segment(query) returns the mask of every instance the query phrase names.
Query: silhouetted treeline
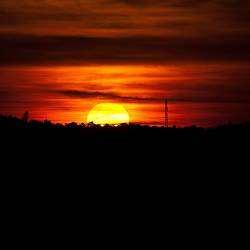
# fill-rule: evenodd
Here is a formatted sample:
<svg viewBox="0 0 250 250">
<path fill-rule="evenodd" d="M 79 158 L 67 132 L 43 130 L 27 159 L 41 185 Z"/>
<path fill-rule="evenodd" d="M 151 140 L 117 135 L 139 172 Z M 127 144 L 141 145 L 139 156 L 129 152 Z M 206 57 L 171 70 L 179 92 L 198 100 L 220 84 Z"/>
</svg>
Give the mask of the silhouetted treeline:
<svg viewBox="0 0 250 250">
<path fill-rule="evenodd" d="M 233 145 L 234 142 L 240 143 L 250 137 L 250 122 L 246 122 L 239 124 L 234 124 L 230 123 L 213 128 L 205 128 L 194 126 L 181 128 L 171 127 L 172 128 L 146 126 L 137 124 L 122 124 L 116 127 L 109 125 L 102 126 L 91 123 L 87 124 L 78 124 L 73 122 L 68 124 L 63 125 L 58 123 L 55 124 L 49 121 L 28 121 L 28 113 L 25 113 L 23 119 L 10 116 L 0 116 L 0 131 L 1 137 L 10 141 L 17 140 L 18 143 L 22 142 L 24 144 L 30 141 L 34 144 L 39 144 L 39 142 L 67 143 L 68 142 L 75 146 L 78 142 L 85 143 L 83 146 L 89 144 L 98 143 L 98 145 L 103 145 L 118 144 L 122 146 L 129 145 L 129 147 L 135 147 L 136 144 L 139 147 L 153 147 L 166 148 L 179 147 L 179 149 L 183 147 L 188 147 L 192 145 L 197 146 L 206 143 L 213 143 L 214 148 L 220 144 L 224 144 L 224 146 Z"/>
<path fill-rule="evenodd" d="M 120 196 L 122 190 L 131 190 L 131 194 L 137 199 L 141 196 L 142 190 L 146 195 L 150 194 L 163 202 L 168 201 L 169 193 L 173 195 L 177 201 L 184 193 L 188 200 L 191 194 L 196 193 L 195 199 L 199 204 L 201 197 L 205 197 L 214 189 L 213 195 L 219 200 L 225 196 L 224 187 L 228 191 L 228 195 L 245 185 L 244 177 L 247 177 L 249 156 L 250 123 L 235 124 L 231 123 L 213 128 L 205 128 L 193 126 L 182 128 L 171 127 L 171 128 L 145 126 L 133 124 L 124 124 L 117 127 L 107 126 L 102 127 L 91 124 L 82 124 L 70 123 L 65 125 L 59 124 L 54 124 L 49 121 L 28 121 L 27 113 L 23 119 L 7 116 L 0 116 L 0 156 L 1 170 L 9 171 L 9 177 L 15 184 L 15 190 L 29 182 L 27 189 L 31 190 L 35 185 L 42 189 L 53 186 L 56 190 L 66 186 L 63 190 L 63 194 L 71 190 L 70 196 L 77 191 L 101 193 L 104 187 L 109 186 L 109 191 L 103 192 L 114 192 L 116 197 Z M 78 193 L 77 199 L 81 199 L 83 195 Z M 136 188 L 137 193 L 133 193 Z"/>
<path fill-rule="evenodd" d="M 163 127 L 152 126 L 136 124 L 120 124 L 119 126 L 107 125 L 103 126 L 97 125 L 93 123 L 83 124 L 85 123 L 78 124 L 74 122 L 69 123 L 64 125 L 59 123 L 53 123 L 49 120 L 39 121 L 34 120 L 28 121 L 28 114 L 26 111 L 22 119 L 12 116 L 8 116 L 0 115 L 0 126 L 1 132 L 6 131 L 34 131 L 39 132 L 43 131 L 52 132 L 65 132 L 69 131 L 73 132 L 80 133 L 105 134 L 105 133 L 112 134 L 121 134 L 125 132 L 130 133 L 149 133 L 147 134 L 154 133 L 169 134 L 167 135 L 173 134 L 186 135 L 190 134 L 203 135 L 210 135 L 230 133 L 232 135 L 236 133 L 242 134 L 250 130 L 250 121 L 242 122 L 244 123 L 234 124 L 230 121 L 228 124 L 222 125 L 212 128 L 206 128 L 195 126 L 195 125 L 179 128 L 175 126 L 167 128 Z"/>
</svg>

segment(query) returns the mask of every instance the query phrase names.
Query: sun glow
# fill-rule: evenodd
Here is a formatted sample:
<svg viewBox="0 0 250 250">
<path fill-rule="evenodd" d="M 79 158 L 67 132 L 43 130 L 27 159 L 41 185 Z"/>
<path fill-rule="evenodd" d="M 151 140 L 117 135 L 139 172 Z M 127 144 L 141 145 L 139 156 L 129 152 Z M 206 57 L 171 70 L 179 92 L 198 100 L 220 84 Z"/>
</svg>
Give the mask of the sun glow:
<svg viewBox="0 0 250 250">
<path fill-rule="evenodd" d="M 93 122 L 94 124 L 103 125 L 107 124 L 112 125 L 118 125 L 124 123 L 129 123 L 129 115 L 125 108 L 122 105 L 114 103 L 102 103 L 97 105 L 92 109 L 91 109 L 87 117 L 87 121 L 88 123 Z"/>
</svg>

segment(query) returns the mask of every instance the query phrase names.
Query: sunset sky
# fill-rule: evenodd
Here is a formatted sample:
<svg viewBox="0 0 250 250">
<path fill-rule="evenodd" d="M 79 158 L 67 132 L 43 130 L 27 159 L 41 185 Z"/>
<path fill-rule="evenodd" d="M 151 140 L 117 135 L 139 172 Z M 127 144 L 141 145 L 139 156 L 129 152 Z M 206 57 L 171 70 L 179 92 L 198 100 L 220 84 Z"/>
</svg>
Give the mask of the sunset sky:
<svg viewBox="0 0 250 250">
<path fill-rule="evenodd" d="M 0 0 L 0 114 L 22 115 L 25 110 L 29 110 L 31 118 L 41 120 L 47 119 L 57 122 L 65 123 L 75 121 L 79 123 L 86 122 L 88 112 L 98 103 L 111 102 L 122 104 L 129 113 L 131 122 L 154 125 L 164 125 L 164 98 L 169 97 L 169 125 L 185 126 L 194 124 L 205 126 L 213 126 L 230 121 L 239 122 L 250 119 L 250 0 L 21 0 Z"/>
</svg>

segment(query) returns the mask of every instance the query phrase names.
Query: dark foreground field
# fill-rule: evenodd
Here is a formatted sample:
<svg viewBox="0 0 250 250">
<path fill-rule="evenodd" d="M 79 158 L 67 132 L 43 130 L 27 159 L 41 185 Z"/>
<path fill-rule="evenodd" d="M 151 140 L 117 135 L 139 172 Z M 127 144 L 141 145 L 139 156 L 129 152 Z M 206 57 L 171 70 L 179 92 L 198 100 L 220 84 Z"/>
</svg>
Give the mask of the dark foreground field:
<svg viewBox="0 0 250 250">
<path fill-rule="evenodd" d="M 211 129 L 193 127 L 185 128 L 154 128 L 135 125 L 125 125 L 117 127 L 79 126 L 73 123 L 65 126 L 35 121 L 27 122 L 16 118 L 0 116 L 1 168 L 2 200 L 4 204 L 5 214 L 11 214 L 11 218 L 22 225 L 26 223 L 25 218 L 39 218 L 39 224 L 50 224 L 53 219 L 59 225 L 65 222 L 65 216 L 77 222 L 82 219 L 91 221 L 91 227 L 96 221 L 107 225 L 132 227 L 136 223 L 143 227 L 154 221 L 161 224 L 160 228 L 167 226 L 172 233 L 181 227 L 187 235 L 192 227 L 196 227 L 195 237 L 201 239 L 204 234 L 200 228 L 204 228 L 209 231 L 211 226 L 211 231 L 222 239 L 221 231 L 230 233 L 233 226 L 238 220 L 244 220 L 249 187 L 249 155 L 250 123 L 235 125 L 231 124 Z"/>
<path fill-rule="evenodd" d="M 92 124 L 86 125 L 78 125 L 74 123 L 64 125 L 52 123 L 48 121 L 43 122 L 33 121 L 28 122 L 14 117 L 0 116 L 1 170 L 11 172 L 11 177 L 15 176 L 20 181 L 28 178 L 29 181 L 46 180 L 50 179 L 49 183 L 61 182 L 81 185 L 90 181 L 102 183 L 116 182 L 115 186 L 125 182 L 127 186 L 144 182 L 153 186 L 174 184 L 170 189 L 193 185 L 198 186 L 209 182 L 208 188 L 228 182 L 237 185 L 249 184 L 241 179 L 248 178 L 249 158 L 250 123 L 234 124 L 229 124 L 215 128 L 206 129 L 193 126 L 185 128 L 163 128 L 134 125 L 122 125 L 118 127 L 105 126 L 101 127 Z"/>
<path fill-rule="evenodd" d="M 1 152 L 12 156 L 18 155 L 19 159 L 29 163 L 32 157 L 34 162 L 40 162 L 51 157 L 50 159 L 65 163 L 62 159 L 74 161 L 77 160 L 79 164 L 84 164 L 90 166 L 98 162 L 102 164 L 118 165 L 138 163 L 151 163 L 158 166 L 162 166 L 183 161 L 194 163 L 198 161 L 202 165 L 217 157 L 226 161 L 235 158 L 239 161 L 248 155 L 249 142 L 250 136 L 250 123 L 246 122 L 241 124 L 230 124 L 208 129 L 193 126 L 184 128 L 170 127 L 172 128 L 142 126 L 138 125 L 128 125 L 124 124 L 117 127 L 108 126 L 102 127 L 91 124 L 85 125 L 83 124 L 79 125 L 72 123 L 64 125 L 58 124 L 53 124 L 48 121 L 41 122 L 37 121 L 27 121 L 13 117 L 0 116 L 0 120 Z"/>
</svg>

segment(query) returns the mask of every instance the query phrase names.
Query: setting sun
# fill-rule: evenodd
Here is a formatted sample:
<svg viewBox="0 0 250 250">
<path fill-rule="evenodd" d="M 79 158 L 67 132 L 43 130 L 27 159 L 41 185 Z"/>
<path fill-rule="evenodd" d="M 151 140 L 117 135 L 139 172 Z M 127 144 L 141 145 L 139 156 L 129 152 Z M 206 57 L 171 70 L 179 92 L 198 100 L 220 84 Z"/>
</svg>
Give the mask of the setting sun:
<svg viewBox="0 0 250 250">
<path fill-rule="evenodd" d="M 112 125 L 118 125 L 124 123 L 129 123 L 129 115 L 125 108 L 122 105 L 114 103 L 102 103 L 97 105 L 92 109 L 91 109 L 88 115 L 87 120 L 88 123 L 93 122 L 94 124 L 103 125 L 107 124 Z"/>
</svg>

